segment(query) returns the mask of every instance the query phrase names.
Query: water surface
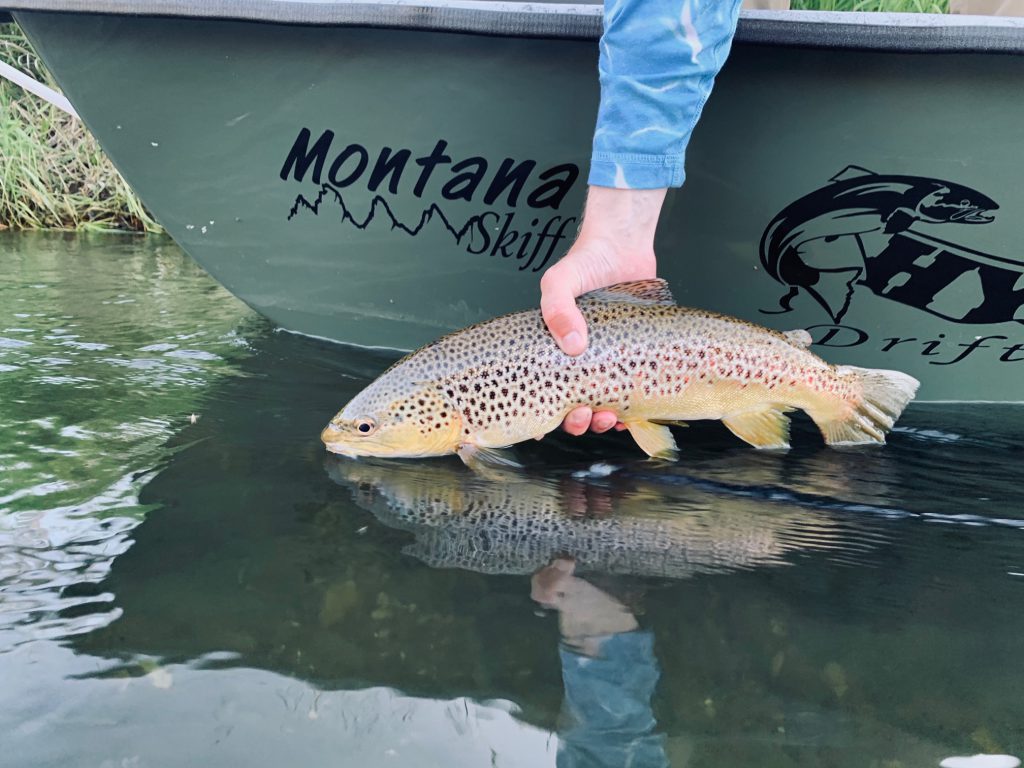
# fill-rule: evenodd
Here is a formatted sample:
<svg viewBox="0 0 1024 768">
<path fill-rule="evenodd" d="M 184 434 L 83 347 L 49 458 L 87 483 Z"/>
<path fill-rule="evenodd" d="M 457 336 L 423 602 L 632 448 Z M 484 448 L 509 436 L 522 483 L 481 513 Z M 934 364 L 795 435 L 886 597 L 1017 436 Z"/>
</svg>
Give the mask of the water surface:
<svg viewBox="0 0 1024 768">
<path fill-rule="evenodd" d="M 796 424 L 793 451 L 783 455 L 752 452 L 715 423 L 679 432 L 683 460 L 673 467 L 641 461 L 627 437 L 551 438 L 520 449 L 528 471 L 499 478 L 478 478 L 455 461 L 353 462 L 328 457 L 316 438 L 327 418 L 392 358 L 275 332 L 222 290 L 165 239 L 4 235 L 0 240 L 0 729 L 0 765 L 179 766 L 479 766 L 932 766 L 951 754 L 1023 753 L 1024 519 L 1018 469 L 1024 454 L 1024 411 L 1009 407 L 912 407 L 886 449 L 839 452 L 825 449 L 807 421 Z"/>
</svg>

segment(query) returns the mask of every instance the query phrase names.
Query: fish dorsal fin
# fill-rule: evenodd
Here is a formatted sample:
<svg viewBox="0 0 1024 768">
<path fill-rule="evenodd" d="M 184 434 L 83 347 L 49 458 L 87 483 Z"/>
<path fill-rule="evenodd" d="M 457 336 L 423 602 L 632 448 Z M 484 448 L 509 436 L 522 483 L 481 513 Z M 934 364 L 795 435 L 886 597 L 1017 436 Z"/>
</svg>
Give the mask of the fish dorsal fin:
<svg viewBox="0 0 1024 768">
<path fill-rule="evenodd" d="M 790 343 L 802 348 L 809 348 L 813 342 L 813 338 L 809 332 L 801 328 L 783 332 L 783 334 Z"/>
<path fill-rule="evenodd" d="M 828 180 L 834 182 L 844 181 L 850 179 L 877 175 L 875 172 L 857 165 L 848 165 Z"/>
<path fill-rule="evenodd" d="M 640 304 L 671 306 L 675 305 L 675 300 L 666 281 L 659 278 L 634 281 L 620 283 L 595 290 L 582 295 L 579 301 L 621 302 Z"/>
<path fill-rule="evenodd" d="M 674 306 L 675 301 L 667 282 L 659 278 L 625 282 L 592 291 L 582 295 L 580 301 L 616 302 L 649 305 Z"/>
<path fill-rule="evenodd" d="M 629 283 L 619 283 L 587 293 L 580 297 L 580 301 L 615 301 L 630 304 L 649 304 L 657 306 L 676 306 L 676 300 L 673 296 L 668 283 L 658 277 L 650 280 L 636 280 Z"/>
</svg>

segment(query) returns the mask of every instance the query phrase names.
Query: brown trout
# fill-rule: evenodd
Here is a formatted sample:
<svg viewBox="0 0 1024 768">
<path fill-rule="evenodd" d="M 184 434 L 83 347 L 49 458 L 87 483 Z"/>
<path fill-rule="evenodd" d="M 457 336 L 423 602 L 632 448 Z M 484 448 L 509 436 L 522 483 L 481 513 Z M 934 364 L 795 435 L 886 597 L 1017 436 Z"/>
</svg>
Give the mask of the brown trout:
<svg viewBox="0 0 1024 768">
<path fill-rule="evenodd" d="M 559 350 L 536 309 L 505 315 L 450 334 L 404 357 L 355 397 L 330 422 L 320 435 L 328 450 L 345 456 L 422 457 L 456 453 L 467 463 L 509 463 L 498 450 L 553 431 L 575 406 L 613 411 L 649 457 L 673 458 L 678 448 L 667 425 L 702 419 L 719 419 L 739 438 L 760 449 L 789 448 L 789 412 L 801 408 L 814 420 L 829 445 L 880 444 L 920 384 L 904 373 L 829 364 L 809 350 L 810 336 L 804 330 L 782 333 L 728 316 L 676 305 L 665 282 L 657 279 L 620 284 L 583 295 L 577 303 L 589 327 L 589 347 L 580 357 L 570 357 Z"/>
</svg>

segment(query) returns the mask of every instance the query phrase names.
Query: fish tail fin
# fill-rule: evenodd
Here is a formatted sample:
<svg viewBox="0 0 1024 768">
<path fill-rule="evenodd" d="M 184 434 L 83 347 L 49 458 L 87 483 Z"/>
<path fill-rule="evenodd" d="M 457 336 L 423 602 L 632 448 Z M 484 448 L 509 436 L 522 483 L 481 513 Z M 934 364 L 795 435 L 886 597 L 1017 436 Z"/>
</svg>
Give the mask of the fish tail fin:
<svg viewBox="0 0 1024 768">
<path fill-rule="evenodd" d="M 851 377 L 859 383 L 859 394 L 843 409 L 844 415 L 836 419 L 834 412 L 827 418 L 819 418 L 812 414 L 828 445 L 884 444 L 886 432 L 890 431 L 904 409 L 913 398 L 919 386 L 918 380 L 906 374 L 897 371 L 861 368 L 852 366 L 837 366 L 836 371 L 841 378 Z"/>
</svg>

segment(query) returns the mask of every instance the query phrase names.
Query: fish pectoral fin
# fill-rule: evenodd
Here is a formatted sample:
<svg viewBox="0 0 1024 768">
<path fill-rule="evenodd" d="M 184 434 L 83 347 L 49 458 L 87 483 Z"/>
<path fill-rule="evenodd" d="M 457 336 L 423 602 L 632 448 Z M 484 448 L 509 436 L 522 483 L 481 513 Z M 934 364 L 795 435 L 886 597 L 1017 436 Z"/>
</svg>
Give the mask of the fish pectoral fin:
<svg viewBox="0 0 1024 768">
<path fill-rule="evenodd" d="M 588 292 L 579 297 L 579 301 L 622 302 L 645 305 L 675 306 L 675 300 L 666 281 L 659 278 L 620 283 Z"/>
<path fill-rule="evenodd" d="M 488 469 L 522 469 L 522 464 L 516 461 L 511 451 L 503 449 L 482 447 L 469 443 L 459 445 L 456 453 L 468 467 L 477 471 Z"/>
<path fill-rule="evenodd" d="M 789 449 L 790 419 L 784 414 L 794 409 L 786 407 L 774 407 L 766 409 L 735 414 L 722 419 L 723 423 L 731 432 L 742 440 L 759 449 Z"/>
<path fill-rule="evenodd" d="M 679 427 L 680 428 L 685 428 L 689 427 L 688 422 L 677 420 L 649 419 L 649 421 L 654 424 L 658 425 Z"/>
<path fill-rule="evenodd" d="M 678 447 L 668 427 L 648 420 L 641 421 L 629 421 L 625 422 L 630 433 L 640 448 L 653 458 L 659 458 L 673 460 L 677 457 Z"/>
</svg>

